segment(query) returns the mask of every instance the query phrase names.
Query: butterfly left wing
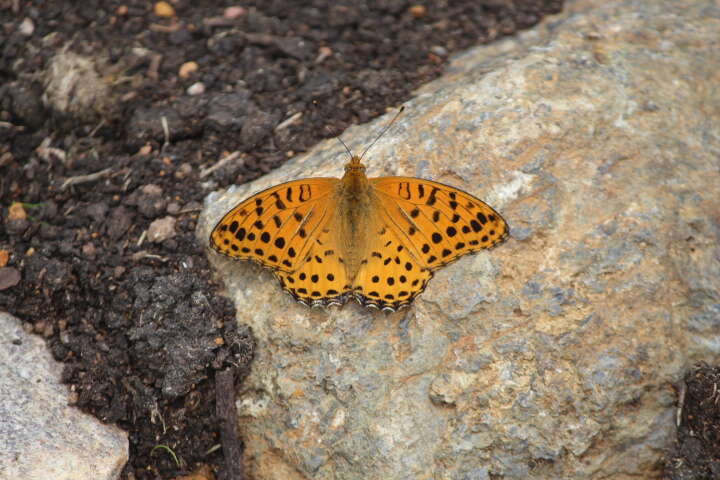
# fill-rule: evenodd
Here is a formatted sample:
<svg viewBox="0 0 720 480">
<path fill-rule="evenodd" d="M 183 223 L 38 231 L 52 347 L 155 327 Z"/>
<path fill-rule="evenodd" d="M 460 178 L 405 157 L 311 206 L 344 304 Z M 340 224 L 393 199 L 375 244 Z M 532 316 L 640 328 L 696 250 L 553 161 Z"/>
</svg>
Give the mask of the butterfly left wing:
<svg viewBox="0 0 720 480">
<path fill-rule="evenodd" d="M 336 237 L 329 228 L 323 228 L 314 240 L 304 257 L 300 260 L 296 269 L 291 272 L 277 270 L 275 274 L 284 289 L 290 293 L 294 299 L 308 306 L 318 306 L 341 305 L 345 303 L 351 290 L 348 280 L 342 251 Z M 330 216 L 338 213 L 331 207 Z M 332 217 L 328 223 L 332 226 Z"/>
<path fill-rule="evenodd" d="M 455 260 L 463 255 L 492 247 L 504 241 L 509 236 L 509 227 L 501 215 L 481 200 L 459 189 L 433 181 L 409 177 L 380 177 L 369 180 L 377 195 L 392 228 L 403 244 L 407 246 L 418 260 L 421 266 L 433 271 Z"/>
<path fill-rule="evenodd" d="M 425 288 L 433 274 L 431 270 L 425 267 L 413 253 L 406 242 L 391 225 L 392 220 L 383 210 L 380 204 L 375 209 L 377 213 L 367 231 L 369 241 L 367 250 L 363 254 L 360 267 L 353 281 L 352 289 L 354 297 L 364 306 L 373 306 L 383 310 L 395 311 L 411 303 Z"/>
</svg>

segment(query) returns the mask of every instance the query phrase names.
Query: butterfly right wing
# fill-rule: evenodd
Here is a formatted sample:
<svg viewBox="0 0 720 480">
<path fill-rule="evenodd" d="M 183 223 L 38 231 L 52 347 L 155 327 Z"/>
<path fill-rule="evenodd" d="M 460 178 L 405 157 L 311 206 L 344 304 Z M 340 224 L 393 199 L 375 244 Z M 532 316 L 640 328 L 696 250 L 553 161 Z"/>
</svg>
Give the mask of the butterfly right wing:
<svg viewBox="0 0 720 480">
<path fill-rule="evenodd" d="M 353 295 L 363 306 L 373 306 L 382 310 L 395 311 L 408 305 L 423 291 L 434 274 L 413 253 L 405 241 L 392 226 L 392 220 L 382 206 L 378 204 L 373 223 L 368 230 L 369 239 L 367 251 L 361 261 L 361 265 L 353 281 Z"/>
<path fill-rule="evenodd" d="M 308 252 L 322 230 L 327 224 L 331 215 L 329 207 L 339 180 L 334 178 L 313 178 L 288 182 L 269 188 L 250 197 L 236 206 L 220 220 L 210 234 L 209 245 L 220 253 L 233 258 L 254 260 L 271 269 L 287 272 L 294 272 L 304 261 Z"/>
</svg>

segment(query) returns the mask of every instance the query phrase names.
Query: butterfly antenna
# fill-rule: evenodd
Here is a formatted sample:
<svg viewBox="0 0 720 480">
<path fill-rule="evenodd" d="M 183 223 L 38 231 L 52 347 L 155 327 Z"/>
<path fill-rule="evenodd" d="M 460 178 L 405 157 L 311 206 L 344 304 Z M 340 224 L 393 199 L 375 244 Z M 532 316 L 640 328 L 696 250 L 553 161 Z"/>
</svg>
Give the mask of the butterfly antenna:
<svg viewBox="0 0 720 480">
<path fill-rule="evenodd" d="M 342 139 L 338 136 L 337 135 L 336 139 L 343 145 L 352 160 L 353 155 L 351 151 Z"/>
<path fill-rule="evenodd" d="M 388 124 L 363 152 L 360 157 L 361 160 L 364 156 L 370 149 L 387 131 L 394 123 L 403 111 L 405 107 L 401 106 L 399 110 Z"/>
</svg>

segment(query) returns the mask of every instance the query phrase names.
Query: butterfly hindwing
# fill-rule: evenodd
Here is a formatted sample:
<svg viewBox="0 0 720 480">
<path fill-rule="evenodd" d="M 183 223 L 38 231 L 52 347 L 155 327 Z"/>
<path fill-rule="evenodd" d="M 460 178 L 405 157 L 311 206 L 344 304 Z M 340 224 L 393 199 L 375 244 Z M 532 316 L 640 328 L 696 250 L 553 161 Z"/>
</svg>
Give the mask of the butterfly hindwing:
<svg viewBox="0 0 720 480">
<path fill-rule="evenodd" d="M 210 245 L 219 252 L 234 258 L 255 260 L 272 269 L 291 272 L 297 269 L 304 261 L 308 252 L 328 221 L 330 200 L 339 180 L 334 178 L 314 178 L 287 182 L 257 193 L 235 207 L 220 220 L 210 235 Z"/>
<path fill-rule="evenodd" d="M 373 227 L 369 228 L 370 239 L 367 252 L 364 252 L 359 270 L 353 282 L 353 289 L 354 295 L 361 304 L 374 306 L 378 308 L 393 311 L 411 303 L 418 294 L 422 292 L 433 274 L 431 270 L 423 266 L 413 254 L 404 241 L 390 225 L 390 218 L 378 210 Z"/>
<path fill-rule="evenodd" d="M 420 265 L 433 271 L 455 260 L 463 255 L 495 246 L 505 240 L 509 233 L 507 223 L 498 213 L 485 203 L 464 191 L 436 182 L 410 177 L 382 177 L 369 180 L 379 198 L 379 202 L 390 219 L 390 225 L 402 241 L 419 260 Z"/>
<path fill-rule="evenodd" d="M 337 239 L 329 229 L 323 228 L 316 237 L 299 264 L 298 268 L 292 272 L 276 271 L 275 274 L 283 287 L 297 300 L 309 306 L 320 305 L 326 306 L 335 304 L 339 305 L 344 304 L 350 290 L 345 267 Z M 333 209 L 328 215 L 332 215 L 337 211 Z M 332 224 L 332 220 L 327 223 Z"/>
</svg>

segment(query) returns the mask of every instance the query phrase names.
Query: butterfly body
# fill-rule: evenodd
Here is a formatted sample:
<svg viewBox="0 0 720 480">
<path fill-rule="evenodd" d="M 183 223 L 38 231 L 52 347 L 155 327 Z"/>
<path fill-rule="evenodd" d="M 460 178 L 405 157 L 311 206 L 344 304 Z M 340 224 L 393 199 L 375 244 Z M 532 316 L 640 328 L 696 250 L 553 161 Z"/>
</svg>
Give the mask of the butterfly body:
<svg viewBox="0 0 720 480">
<path fill-rule="evenodd" d="M 352 297 L 363 305 L 393 311 L 408 305 L 424 290 L 434 271 L 465 254 L 497 245 L 508 236 L 508 226 L 502 217 L 484 202 L 463 191 L 436 182 L 410 177 L 388 177 L 368 178 L 359 157 L 353 155 L 342 178 L 313 178 L 288 182 L 265 190 L 243 201 L 223 217 L 211 233 L 210 245 L 219 252 L 234 258 L 255 260 L 272 269 L 282 285 L 296 300 L 311 306 L 341 305 Z"/>
</svg>

